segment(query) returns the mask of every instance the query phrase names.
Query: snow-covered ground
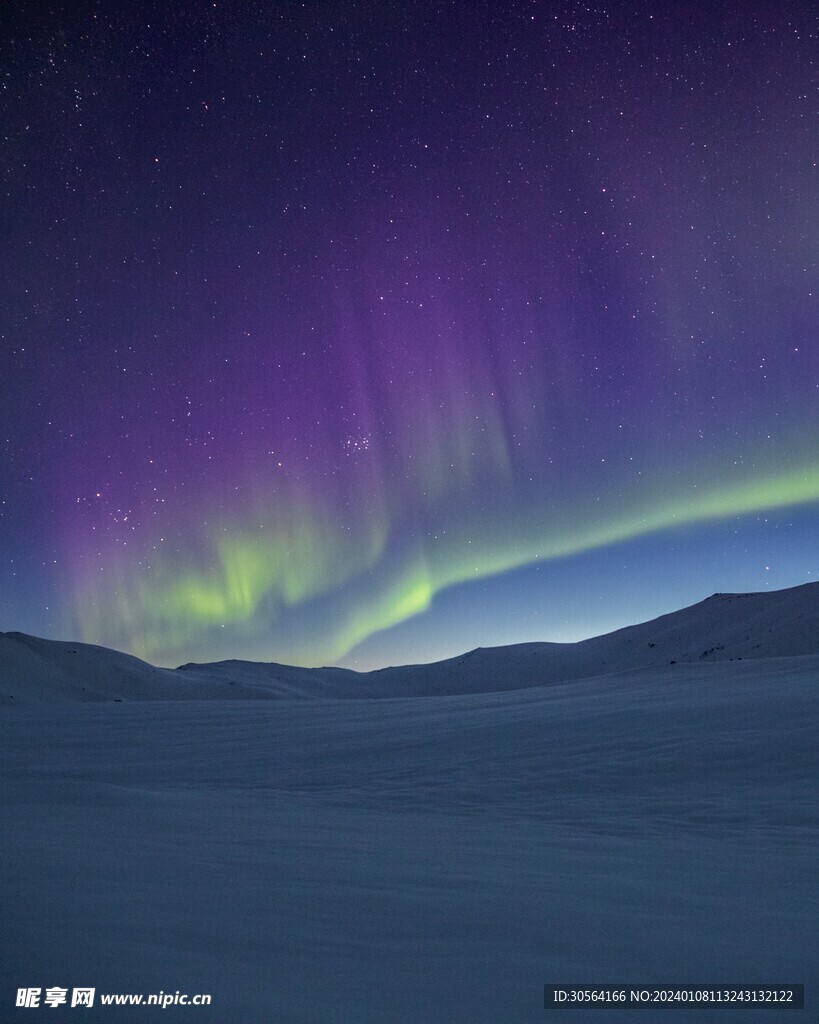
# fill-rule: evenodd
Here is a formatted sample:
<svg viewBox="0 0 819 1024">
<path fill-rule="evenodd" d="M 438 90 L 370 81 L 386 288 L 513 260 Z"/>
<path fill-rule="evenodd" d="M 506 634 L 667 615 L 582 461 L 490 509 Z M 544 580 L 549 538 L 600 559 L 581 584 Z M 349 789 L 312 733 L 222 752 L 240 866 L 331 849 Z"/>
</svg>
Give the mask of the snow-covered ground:
<svg viewBox="0 0 819 1024">
<path fill-rule="evenodd" d="M 233 1024 L 457 1024 L 655 1020 L 655 1011 L 544 1011 L 543 983 L 806 983 L 807 1010 L 672 1011 L 673 1021 L 776 1022 L 815 1017 L 819 979 L 819 929 L 817 755 L 819 748 L 819 631 L 815 632 L 815 587 L 754 609 L 753 598 L 713 598 L 690 610 L 570 649 L 552 644 L 479 652 L 440 666 L 357 675 L 230 664 L 168 672 L 98 649 L 0 635 L 2 812 L 0 851 L 4 937 L 0 1020 L 197 1020 Z M 94 985 L 98 992 L 212 992 L 210 1008 L 15 1009 L 16 988 Z M 752 609 L 753 625 L 742 625 L 741 603 Z M 178 699 L 164 700 L 166 680 Z M 782 631 L 796 654 L 784 653 Z"/>
</svg>

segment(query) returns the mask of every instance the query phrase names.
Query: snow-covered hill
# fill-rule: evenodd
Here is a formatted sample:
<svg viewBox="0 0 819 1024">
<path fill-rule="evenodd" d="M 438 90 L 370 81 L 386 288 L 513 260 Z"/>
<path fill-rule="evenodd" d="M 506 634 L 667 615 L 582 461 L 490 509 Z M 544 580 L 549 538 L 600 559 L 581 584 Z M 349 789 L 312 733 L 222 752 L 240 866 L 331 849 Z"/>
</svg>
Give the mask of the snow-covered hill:
<svg viewBox="0 0 819 1024">
<path fill-rule="evenodd" d="M 534 643 L 476 650 L 444 662 L 384 669 L 364 674 L 336 668 L 311 669 L 238 661 L 186 665 L 174 670 L 156 668 L 128 655 L 90 645 L 49 641 L 14 633 L 0 633 L 0 701 L 63 700 L 112 700 L 322 698 L 353 698 L 446 695 L 519 689 L 645 668 L 819 654 L 819 582 L 779 591 L 747 594 L 717 594 L 691 607 L 575 644 Z"/>
<path fill-rule="evenodd" d="M 334 681 L 358 678 L 356 673 L 334 668 L 314 670 L 281 665 L 229 662 L 173 669 L 157 668 L 135 657 L 95 645 L 45 640 L 19 633 L 0 633 L 0 704 L 17 702 L 112 701 L 144 700 L 271 699 L 279 697 L 332 696 L 345 690 Z"/>
</svg>

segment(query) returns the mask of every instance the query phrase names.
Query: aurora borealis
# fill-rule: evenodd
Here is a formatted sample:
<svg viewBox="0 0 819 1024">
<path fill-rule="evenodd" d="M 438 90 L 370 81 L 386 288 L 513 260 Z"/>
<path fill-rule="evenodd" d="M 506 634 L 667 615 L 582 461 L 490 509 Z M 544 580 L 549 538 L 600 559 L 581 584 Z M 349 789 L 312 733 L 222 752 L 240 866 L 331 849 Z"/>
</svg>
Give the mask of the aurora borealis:
<svg viewBox="0 0 819 1024">
<path fill-rule="evenodd" d="M 715 4 L 214 3 L 185 1 L 131 10 L 87 2 L 47 13 L 14 3 L 3 9 L 4 242 L 0 376 L 0 628 L 105 644 L 165 665 L 232 657 L 362 667 L 453 655 L 481 643 L 574 639 L 662 613 L 720 590 L 796 585 L 819 575 L 819 349 L 816 337 L 816 159 L 809 5 Z"/>
</svg>

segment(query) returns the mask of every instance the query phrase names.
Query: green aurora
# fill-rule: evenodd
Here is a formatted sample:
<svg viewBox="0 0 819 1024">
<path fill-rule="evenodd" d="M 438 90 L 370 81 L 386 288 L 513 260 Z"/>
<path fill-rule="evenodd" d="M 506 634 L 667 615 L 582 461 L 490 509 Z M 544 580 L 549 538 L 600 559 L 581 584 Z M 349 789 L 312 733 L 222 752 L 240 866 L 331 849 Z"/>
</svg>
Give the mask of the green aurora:
<svg viewBox="0 0 819 1024">
<path fill-rule="evenodd" d="M 819 464 L 806 465 L 760 478 L 738 478 L 718 486 L 692 485 L 642 503 L 612 496 L 567 516 L 538 506 L 507 516 L 503 522 L 489 516 L 452 517 L 439 534 L 392 543 L 386 517 L 370 518 L 368 530 L 353 531 L 306 507 L 285 517 L 272 516 L 254 529 L 218 527 L 205 537 L 198 558 L 158 548 L 139 572 L 130 572 L 128 563 L 75 594 L 76 615 L 84 641 L 115 643 L 159 665 L 177 663 L 187 650 L 206 648 L 207 638 L 219 632 L 222 646 L 230 638 L 269 637 L 267 658 L 302 665 L 334 664 L 369 637 L 426 611 L 442 590 L 535 563 L 565 558 L 658 532 L 819 501 Z M 605 517 L 603 509 L 618 510 L 616 515 Z"/>
</svg>

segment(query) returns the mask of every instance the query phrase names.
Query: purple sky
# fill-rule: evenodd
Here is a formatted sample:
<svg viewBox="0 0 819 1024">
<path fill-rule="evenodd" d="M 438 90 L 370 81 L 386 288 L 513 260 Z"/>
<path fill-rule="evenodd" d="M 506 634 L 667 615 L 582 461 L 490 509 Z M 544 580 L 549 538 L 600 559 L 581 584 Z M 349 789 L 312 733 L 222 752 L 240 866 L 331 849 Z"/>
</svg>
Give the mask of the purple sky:
<svg viewBox="0 0 819 1024">
<path fill-rule="evenodd" d="M 715 590 L 755 590 L 804 582 L 819 575 L 819 462 L 816 455 L 819 372 L 815 307 L 815 133 L 812 122 L 810 6 L 619 4 L 229 4 L 186 1 L 121 10 L 86 2 L 49 13 L 18 2 L 3 8 L 4 261 L 0 313 L 0 628 L 103 643 L 164 664 L 231 657 L 362 666 L 438 658 L 480 644 L 575 639 L 688 604 Z"/>
</svg>

